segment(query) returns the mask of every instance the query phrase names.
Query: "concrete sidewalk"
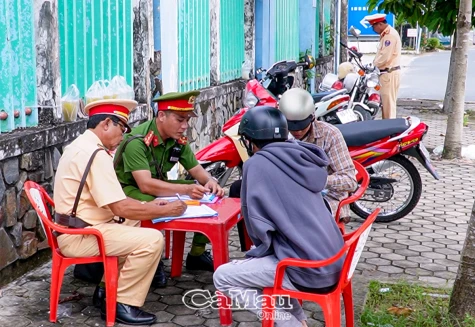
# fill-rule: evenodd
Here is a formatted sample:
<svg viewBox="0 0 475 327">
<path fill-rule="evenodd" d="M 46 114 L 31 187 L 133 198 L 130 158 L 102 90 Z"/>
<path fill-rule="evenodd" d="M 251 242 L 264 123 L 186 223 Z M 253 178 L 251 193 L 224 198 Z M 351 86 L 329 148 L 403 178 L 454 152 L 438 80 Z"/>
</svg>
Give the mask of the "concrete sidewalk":
<svg viewBox="0 0 475 327">
<path fill-rule="evenodd" d="M 363 306 L 367 283 L 372 279 L 387 281 L 407 280 L 442 287 L 448 287 L 453 283 L 459 263 L 461 249 L 464 241 L 467 224 L 474 200 L 475 182 L 475 163 L 467 160 L 433 161 L 442 179 L 437 182 L 416 162 L 421 173 L 424 186 L 422 197 L 416 209 L 408 216 L 398 221 L 387 224 L 374 224 L 367 245 L 358 265 L 353 282 L 354 287 L 355 309 L 358 314 Z M 50 263 L 31 272 L 0 290 L 0 326 L 4 327 L 93 326 L 104 326 L 97 309 L 93 308 L 91 301 L 94 285 L 74 280 L 69 269 L 64 282 L 61 299 L 77 294 L 77 298 L 62 305 L 62 309 L 67 313 L 60 318 L 60 323 L 54 325 L 48 321 L 50 276 Z M 208 309 L 198 310 L 190 310 L 182 303 L 182 296 L 187 290 L 196 288 L 214 290 L 211 273 L 192 273 L 185 270 L 181 277 L 169 281 L 169 286 L 164 289 L 151 289 L 145 305 L 145 309 L 157 314 L 159 322 L 154 325 L 166 327 L 177 326 L 219 326 L 218 311 Z M 446 116 L 434 113 L 410 111 L 400 108 L 398 114 L 402 116 L 415 115 L 419 117 L 430 126 L 429 132 L 424 141 L 431 148 L 442 142 L 446 124 Z M 233 311 L 234 326 L 240 327 L 261 326 L 255 315 L 244 311 Z M 305 302 L 304 307 L 309 318 L 309 326 L 324 326 L 321 310 L 316 304 Z M 231 230 L 229 247 L 231 259 L 242 258 L 245 254 L 240 251 L 237 230 Z M 475 128 L 471 126 L 465 129 L 464 145 L 473 144 L 475 137 Z M 347 229 L 358 227 L 362 221 L 356 217 Z M 170 270 L 170 260 L 165 260 L 166 270 Z M 192 234 L 190 232 L 187 241 L 190 246 Z"/>
</svg>

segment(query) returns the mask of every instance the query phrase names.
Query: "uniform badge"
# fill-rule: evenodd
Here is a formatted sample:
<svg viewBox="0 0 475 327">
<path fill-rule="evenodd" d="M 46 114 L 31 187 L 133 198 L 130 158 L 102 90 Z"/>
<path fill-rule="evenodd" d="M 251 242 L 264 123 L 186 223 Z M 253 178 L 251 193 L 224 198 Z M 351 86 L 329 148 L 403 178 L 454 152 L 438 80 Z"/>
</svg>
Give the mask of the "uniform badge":
<svg viewBox="0 0 475 327">
<path fill-rule="evenodd" d="M 159 141 L 158 137 L 155 135 L 153 137 L 152 143 L 154 147 L 158 146 L 160 142 Z"/>
<path fill-rule="evenodd" d="M 178 142 L 178 144 L 182 145 L 186 145 L 188 141 L 186 136 L 182 136 L 177 142 Z"/>
<path fill-rule="evenodd" d="M 154 135 L 153 131 L 150 131 L 144 138 L 144 144 L 145 142 L 146 146 L 150 146 L 150 144 L 151 144 L 153 140 L 155 135 Z"/>
<path fill-rule="evenodd" d="M 390 40 L 386 40 L 384 44 L 385 44 L 386 47 L 390 45 L 391 44 Z"/>
<path fill-rule="evenodd" d="M 196 97 L 194 96 L 190 96 L 189 100 L 188 101 L 189 104 L 194 104 L 196 99 Z"/>
</svg>

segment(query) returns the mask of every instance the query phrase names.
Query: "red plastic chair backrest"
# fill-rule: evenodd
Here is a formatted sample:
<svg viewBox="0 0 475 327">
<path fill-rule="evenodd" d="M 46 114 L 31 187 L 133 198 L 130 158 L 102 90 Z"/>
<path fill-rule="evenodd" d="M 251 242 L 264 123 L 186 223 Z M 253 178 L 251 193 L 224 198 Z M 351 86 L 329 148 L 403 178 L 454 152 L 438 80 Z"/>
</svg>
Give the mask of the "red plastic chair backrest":
<svg viewBox="0 0 475 327">
<path fill-rule="evenodd" d="M 342 235 L 345 243 L 338 253 L 329 258 L 321 260 L 307 260 L 292 258 L 287 258 L 280 261 L 277 266 L 274 287 L 275 290 L 282 289 L 285 271 L 286 267 L 317 268 L 325 267 L 336 262 L 346 255 L 341 272 L 338 284 L 339 289 L 344 289 L 351 280 L 357 263 L 360 257 L 372 225 L 380 211 L 378 207 L 355 232 Z"/>
<path fill-rule="evenodd" d="M 47 204 L 54 208 L 54 202 L 48 194 L 43 187 L 32 181 L 27 181 L 24 186 L 27 195 L 33 207 L 40 218 L 40 222 L 44 230 L 48 240 L 48 243 L 51 249 L 58 249 L 57 238 L 53 236 L 52 231 L 55 230 L 54 225 L 50 211 L 48 209 Z"/>
<path fill-rule="evenodd" d="M 362 253 L 373 224 L 378 215 L 380 211 L 380 208 L 378 208 L 368 216 L 363 224 L 355 231 L 351 233 L 343 235 L 345 242 L 345 246 L 343 247 L 347 249 L 346 257 L 341 273 L 340 286 L 343 288 L 350 282 Z"/>
<path fill-rule="evenodd" d="M 359 162 L 355 161 L 353 161 L 353 163 L 357 172 L 356 176 L 356 180 L 360 183 L 359 189 L 365 189 L 368 187 L 369 183 L 369 175 L 367 171 Z"/>
<path fill-rule="evenodd" d="M 356 171 L 356 179 L 359 184 L 359 186 L 357 190 L 347 198 L 342 200 L 340 203 L 335 216 L 337 223 L 339 223 L 340 215 L 341 208 L 346 205 L 353 203 L 360 199 L 366 191 L 368 187 L 370 178 L 368 173 L 364 167 L 359 163 L 357 161 L 353 161 Z"/>
</svg>

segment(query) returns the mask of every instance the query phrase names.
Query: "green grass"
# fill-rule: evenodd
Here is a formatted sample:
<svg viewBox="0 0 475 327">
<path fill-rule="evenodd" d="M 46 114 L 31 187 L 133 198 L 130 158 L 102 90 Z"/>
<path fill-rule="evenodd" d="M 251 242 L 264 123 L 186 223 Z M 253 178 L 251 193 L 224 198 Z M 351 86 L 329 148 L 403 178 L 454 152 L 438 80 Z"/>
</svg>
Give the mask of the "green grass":
<svg viewBox="0 0 475 327">
<path fill-rule="evenodd" d="M 366 327 L 475 327 L 475 319 L 471 317 L 467 317 L 464 321 L 456 321 L 449 318 L 448 309 L 450 289 L 440 289 L 409 284 L 405 282 L 394 284 L 386 284 L 375 281 L 372 281 L 369 286 L 369 294 L 361 318 L 361 326 Z M 388 312 L 390 308 L 398 308 L 402 311 L 403 309 L 408 308 L 407 315 L 398 315 Z M 447 297 L 435 297 L 427 294 L 438 294 Z M 388 292 L 380 291 L 385 288 L 389 288 Z"/>
</svg>

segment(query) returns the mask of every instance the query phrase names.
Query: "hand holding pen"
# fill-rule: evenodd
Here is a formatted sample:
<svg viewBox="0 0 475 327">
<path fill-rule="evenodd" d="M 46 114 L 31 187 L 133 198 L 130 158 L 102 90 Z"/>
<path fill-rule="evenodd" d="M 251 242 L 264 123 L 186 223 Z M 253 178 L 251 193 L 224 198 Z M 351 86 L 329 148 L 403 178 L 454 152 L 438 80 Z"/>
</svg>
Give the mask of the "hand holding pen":
<svg viewBox="0 0 475 327">
<path fill-rule="evenodd" d="M 176 195 L 179 201 L 180 201 L 186 204 L 187 205 L 200 205 L 200 202 L 197 200 L 186 200 L 182 199 L 178 193 L 176 193 Z"/>
</svg>

